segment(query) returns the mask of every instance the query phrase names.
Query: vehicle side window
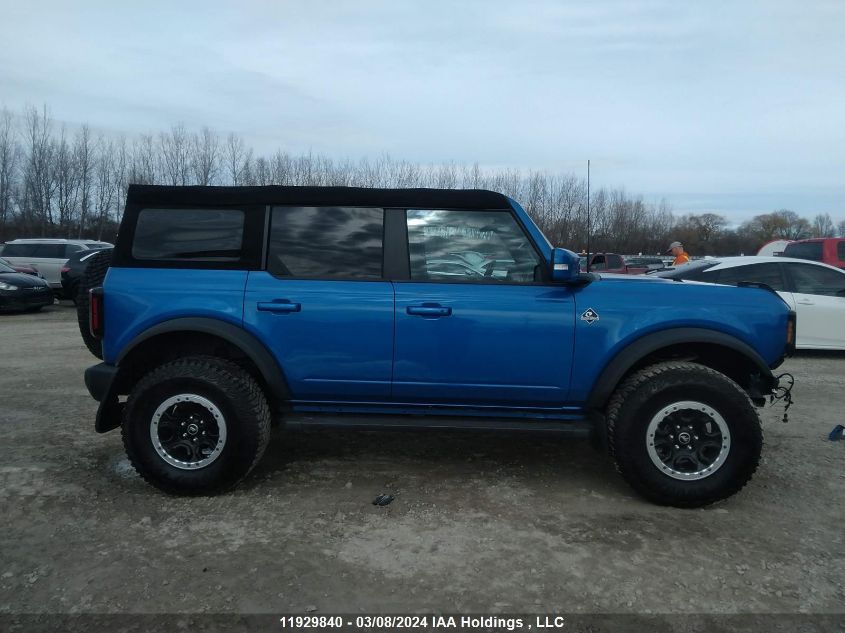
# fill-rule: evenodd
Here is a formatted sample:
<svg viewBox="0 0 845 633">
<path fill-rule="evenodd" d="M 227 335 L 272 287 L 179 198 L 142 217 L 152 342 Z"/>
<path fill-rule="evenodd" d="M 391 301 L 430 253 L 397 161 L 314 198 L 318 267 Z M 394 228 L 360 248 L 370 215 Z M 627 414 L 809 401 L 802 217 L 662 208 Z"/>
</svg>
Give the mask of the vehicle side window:
<svg viewBox="0 0 845 633">
<path fill-rule="evenodd" d="M 592 260 L 590 265 L 591 271 L 599 271 L 606 270 L 607 266 L 606 259 L 604 255 L 595 255 Z"/>
<path fill-rule="evenodd" d="M 619 269 L 623 267 L 622 258 L 618 255 L 608 255 L 608 269 Z"/>
<path fill-rule="evenodd" d="M 38 244 L 33 255 L 32 256 L 36 258 L 65 259 L 67 258 L 66 251 L 66 245 L 61 243 L 57 244 L 49 243 L 44 244 Z"/>
<path fill-rule="evenodd" d="M 37 244 L 29 243 L 21 243 L 19 244 L 6 244 L 3 251 L 3 257 L 33 257 L 36 250 Z"/>
<path fill-rule="evenodd" d="M 838 242 L 837 247 L 837 258 L 841 261 L 845 261 L 845 240 L 843 240 Z"/>
<path fill-rule="evenodd" d="M 245 216 L 244 211 L 228 209 L 158 209 L 146 208 L 139 212 L 132 248 L 133 257 L 140 260 L 168 260 L 210 262 L 236 262 L 241 258 Z"/>
<path fill-rule="evenodd" d="M 408 209 L 407 216 L 411 279 L 430 281 L 459 281 L 527 283 L 535 281 L 540 259 L 529 240 L 512 215 L 506 211 L 476 211 Z"/>
<path fill-rule="evenodd" d="M 382 279 L 384 210 L 379 208 L 311 207 L 275 207 L 272 212 L 267 270 L 273 275 L 281 277 L 334 279 Z"/>
<path fill-rule="evenodd" d="M 787 257 L 819 261 L 823 261 L 823 246 L 822 242 L 797 242 L 789 244 L 785 247 L 783 255 Z"/>
<path fill-rule="evenodd" d="M 789 266 L 795 292 L 799 293 L 832 296 L 845 296 L 845 273 L 840 272 L 819 266 L 800 264 L 794 264 Z"/>
<path fill-rule="evenodd" d="M 782 291 L 786 289 L 779 264 L 773 263 L 765 263 L 725 268 L 714 272 L 706 271 L 701 276 L 701 281 L 711 281 L 709 275 L 716 273 L 716 282 L 721 284 L 734 285 L 744 281 L 762 283 L 777 291 Z"/>
</svg>

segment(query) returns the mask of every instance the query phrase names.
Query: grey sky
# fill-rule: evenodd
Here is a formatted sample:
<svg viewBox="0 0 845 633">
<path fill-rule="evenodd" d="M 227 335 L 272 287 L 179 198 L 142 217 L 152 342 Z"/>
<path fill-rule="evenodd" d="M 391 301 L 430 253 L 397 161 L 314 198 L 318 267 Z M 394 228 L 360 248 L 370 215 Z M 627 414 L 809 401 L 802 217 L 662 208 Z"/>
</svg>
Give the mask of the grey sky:
<svg viewBox="0 0 845 633">
<path fill-rule="evenodd" d="M 389 155 L 424 163 L 450 161 L 496 167 L 581 172 L 590 157 L 596 185 L 622 186 L 651 200 L 665 195 L 677 212 L 716 210 L 736 221 L 784 206 L 807 216 L 826 211 L 839 221 L 845 214 L 845 2 L 617 2 L 601 0 L 586 2 L 229 2 L 80 2 L 0 0 L 0 103 L 17 110 L 27 103 L 47 103 L 56 119 L 120 133 L 159 132 L 178 122 L 240 133 L 258 152 L 311 150 L 338 158 Z"/>
</svg>

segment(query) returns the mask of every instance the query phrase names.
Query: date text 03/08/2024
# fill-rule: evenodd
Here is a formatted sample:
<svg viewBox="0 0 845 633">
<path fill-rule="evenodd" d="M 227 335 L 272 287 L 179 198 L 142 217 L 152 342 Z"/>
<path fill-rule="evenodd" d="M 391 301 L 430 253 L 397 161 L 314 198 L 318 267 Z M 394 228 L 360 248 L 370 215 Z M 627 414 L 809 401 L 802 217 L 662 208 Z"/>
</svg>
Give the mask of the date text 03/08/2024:
<svg viewBox="0 0 845 633">
<path fill-rule="evenodd" d="M 415 615 L 384 615 L 372 616 L 366 615 L 346 616 L 285 616 L 278 619 L 282 629 L 369 629 L 424 629 L 428 630 L 445 629 L 475 629 L 513 631 L 520 630 L 538 630 L 563 629 L 566 624 L 565 618 L 559 615 L 549 616 L 512 617 L 500 616 L 464 616 L 442 615 L 425 616 Z"/>
</svg>

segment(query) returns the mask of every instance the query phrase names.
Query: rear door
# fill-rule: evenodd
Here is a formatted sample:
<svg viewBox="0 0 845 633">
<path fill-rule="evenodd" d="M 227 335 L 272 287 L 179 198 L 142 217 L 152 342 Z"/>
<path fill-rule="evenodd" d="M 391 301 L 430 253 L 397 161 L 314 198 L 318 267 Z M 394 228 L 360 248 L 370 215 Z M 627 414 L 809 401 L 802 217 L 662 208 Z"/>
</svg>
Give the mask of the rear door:
<svg viewBox="0 0 845 633">
<path fill-rule="evenodd" d="M 797 344 L 801 347 L 828 348 L 845 349 L 845 281 L 845 273 L 821 265 L 790 263 L 785 265 L 789 277 L 797 314 Z"/>
<path fill-rule="evenodd" d="M 244 303 L 244 326 L 259 337 L 273 353 L 283 369 L 295 401 L 345 402 L 384 401 L 389 400 L 393 357 L 394 295 L 392 284 L 383 277 L 384 210 L 377 208 L 332 207 L 274 207 L 270 215 L 265 270 L 249 272 Z"/>
<path fill-rule="evenodd" d="M 508 407 L 557 407 L 567 402 L 574 336 L 574 304 L 571 288 L 545 284 L 540 281 L 545 264 L 511 211 L 430 210 L 407 210 L 410 280 L 396 282 L 396 335 L 393 400 L 406 403 Z M 481 254 L 481 260 L 468 269 L 459 264 L 478 258 L 470 253 Z"/>
</svg>

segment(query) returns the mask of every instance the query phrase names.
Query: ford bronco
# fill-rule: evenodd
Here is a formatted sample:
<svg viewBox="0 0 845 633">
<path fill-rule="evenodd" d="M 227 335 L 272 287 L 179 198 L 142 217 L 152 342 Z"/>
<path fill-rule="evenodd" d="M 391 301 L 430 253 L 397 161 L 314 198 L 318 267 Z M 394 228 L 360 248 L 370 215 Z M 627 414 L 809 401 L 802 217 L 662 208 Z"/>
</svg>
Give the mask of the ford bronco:
<svg viewBox="0 0 845 633">
<path fill-rule="evenodd" d="M 266 450 L 272 419 L 291 427 L 318 426 L 477 428 L 588 434 L 609 452 L 621 474 L 636 491 L 656 503 L 692 508 L 730 496 L 747 484 L 761 459 L 762 433 L 757 411 L 779 382 L 772 372 L 794 348 L 795 316 L 775 293 L 761 287 L 732 287 L 640 277 L 617 278 L 581 272 L 577 254 L 551 245 L 519 204 L 504 195 L 484 190 L 380 189 L 322 187 L 172 187 L 132 185 L 114 251 L 95 256 L 84 277 L 87 342 L 103 361 L 85 371 L 86 385 L 99 404 L 95 427 L 101 433 L 120 427 L 128 457 L 140 475 L 152 485 L 174 494 L 208 494 L 231 488 L 251 471 Z"/>
</svg>

